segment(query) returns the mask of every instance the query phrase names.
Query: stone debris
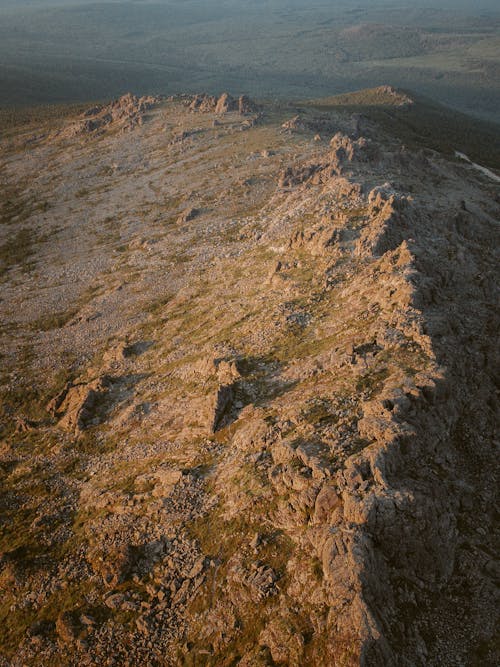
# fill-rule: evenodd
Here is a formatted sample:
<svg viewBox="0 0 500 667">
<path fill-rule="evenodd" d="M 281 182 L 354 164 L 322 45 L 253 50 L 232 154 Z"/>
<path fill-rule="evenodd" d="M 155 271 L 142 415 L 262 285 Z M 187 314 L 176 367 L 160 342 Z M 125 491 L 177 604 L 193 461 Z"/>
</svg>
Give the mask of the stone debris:
<svg viewBox="0 0 500 667">
<path fill-rule="evenodd" d="M 232 570 L 231 576 L 234 581 L 249 589 L 251 597 L 256 603 L 277 594 L 278 590 L 277 585 L 278 577 L 272 568 L 263 563 L 257 562 L 252 564 L 248 570 L 240 566 L 236 567 Z"/>
</svg>

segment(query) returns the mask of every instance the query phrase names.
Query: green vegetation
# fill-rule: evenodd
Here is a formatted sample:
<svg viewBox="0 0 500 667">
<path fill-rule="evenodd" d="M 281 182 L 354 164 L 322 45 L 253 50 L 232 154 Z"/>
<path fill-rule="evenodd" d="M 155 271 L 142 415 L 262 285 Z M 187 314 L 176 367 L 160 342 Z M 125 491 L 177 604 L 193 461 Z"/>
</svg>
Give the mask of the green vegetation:
<svg viewBox="0 0 500 667">
<path fill-rule="evenodd" d="M 41 127 L 54 127 L 59 126 L 62 119 L 66 118 L 70 118 L 80 114 L 93 104 L 91 100 L 84 103 L 72 104 L 47 104 L 31 106 L 9 107 L 0 107 L 0 130 L 2 134 L 8 136 L 23 130 L 38 129 Z"/>
<path fill-rule="evenodd" d="M 356 391 L 363 394 L 366 399 L 370 398 L 381 391 L 385 380 L 389 377 L 390 373 L 389 368 L 375 368 L 377 369 L 372 369 L 358 379 L 356 383 Z"/>
<path fill-rule="evenodd" d="M 35 254 L 35 245 L 47 239 L 25 226 L 5 241 L 0 247 L 0 278 L 4 277 L 7 272 L 12 268 L 19 265 L 23 271 L 30 271 L 35 262 L 31 261 Z"/>
<path fill-rule="evenodd" d="M 77 315 L 79 308 L 74 307 L 62 312 L 61 312 L 44 315 L 32 323 L 33 329 L 40 331 L 50 331 L 54 329 L 58 329 L 63 327 Z"/>
<path fill-rule="evenodd" d="M 86 580 L 82 582 L 72 582 L 66 587 L 52 593 L 41 609 L 37 610 L 32 606 L 10 608 L 14 600 L 9 593 L 0 604 L 0 644 L 9 656 L 13 653 L 28 629 L 36 622 L 38 628 L 42 628 L 42 635 L 55 636 L 55 620 L 65 612 L 91 613 L 94 617 L 102 621 L 109 615 L 109 611 L 102 607 L 97 608 L 89 606 L 85 601 L 85 595 L 92 588 Z"/>
<path fill-rule="evenodd" d="M 255 562 L 255 553 L 247 546 L 256 533 L 262 534 L 262 524 L 259 520 L 260 515 L 269 511 L 268 503 L 261 500 L 253 505 L 251 513 L 240 513 L 232 519 L 225 519 L 222 506 L 218 506 L 208 515 L 194 522 L 190 528 L 190 533 L 198 541 L 203 552 L 212 556 L 216 564 L 195 598 L 189 608 L 190 614 L 195 614 L 190 633 L 194 640 L 189 660 L 185 664 L 195 665 L 204 664 L 202 656 L 196 656 L 198 649 L 205 649 L 205 644 L 196 640 L 197 625 L 203 622 L 204 616 L 210 609 L 214 609 L 225 597 L 223 581 L 231 575 L 228 560 L 241 556 L 240 564 L 251 572 L 251 567 Z M 245 602 L 238 610 L 238 623 L 239 631 L 231 642 L 217 656 L 217 665 L 232 665 L 237 656 L 242 656 L 249 647 L 257 645 L 259 635 L 265 626 L 267 617 L 275 604 L 273 597 L 256 602 L 251 601 L 248 589 L 243 593 Z M 282 588 L 286 588 L 287 572 L 286 567 L 295 547 L 293 541 L 280 530 L 275 530 L 263 536 L 263 543 L 259 548 L 259 561 L 273 568 L 278 577 L 278 585 Z M 240 586 L 246 587 L 242 580 Z M 206 631 L 202 626 L 202 634 Z"/>
<path fill-rule="evenodd" d="M 332 401 L 327 397 L 315 397 L 308 400 L 305 406 L 301 411 L 300 415 L 300 419 L 314 425 L 320 425 L 326 423 L 334 423 L 338 420 L 338 416 L 333 408 Z"/>
</svg>

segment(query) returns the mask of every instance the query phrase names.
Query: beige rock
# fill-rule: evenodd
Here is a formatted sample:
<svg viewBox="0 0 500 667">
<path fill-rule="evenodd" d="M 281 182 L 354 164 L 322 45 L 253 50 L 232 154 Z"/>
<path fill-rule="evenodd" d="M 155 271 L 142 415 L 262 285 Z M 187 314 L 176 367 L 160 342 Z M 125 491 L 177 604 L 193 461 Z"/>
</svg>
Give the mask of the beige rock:
<svg viewBox="0 0 500 667">
<path fill-rule="evenodd" d="M 341 507 L 342 501 L 335 486 L 325 484 L 322 487 L 316 498 L 314 509 L 313 522 L 316 523 L 326 523 L 331 521 L 332 513 L 337 509 Z"/>
<path fill-rule="evenodd" d="M 52 416 L 59 418 L 58 425 L 62 428 L 71 432 L 77 434 L 100 422 L 100 410 L 109 386 L 109 380 L 106 376 L 87 383 L 76 384 L 70 383 L 47 405 L 47 410 Z"/>
</svg>

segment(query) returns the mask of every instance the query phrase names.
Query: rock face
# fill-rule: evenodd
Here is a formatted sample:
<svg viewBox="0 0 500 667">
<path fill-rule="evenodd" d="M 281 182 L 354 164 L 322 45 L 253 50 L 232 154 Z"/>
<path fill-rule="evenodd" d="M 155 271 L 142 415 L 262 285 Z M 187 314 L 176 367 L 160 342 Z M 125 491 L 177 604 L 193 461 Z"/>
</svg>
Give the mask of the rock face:
<svg viewBox="0 0 500 667">
<path fill-rule="evenodd" d="M 405 148 L 371 118 L 352 117 L 351 112 L 278 105 L 267 106 L 257 127 L 236 115 L 248 109 L 248 100 L 184 95 L 149 109 L 147 124 L 131 138 L 117 131 L 56 145 L 42 143 L 5 154 L 2 173 L 16 212 L 6 229 L 22 241 L 28 228 L 34 247 L 29 260 L 2 273 L 0 500 L 0 665 L 180 665 L 426 667 L 500 664 L 496 638 L 498 597 L 498 343 L 498 195 L 485 175 L 433 151 Z M 36 246 L 39 228 L 48 233 Z"/>
<path fill-rule="evenodd" d="M 408 236 L 412 215 L 408 197 L 394 194 L 387 195 L 377 190 L 371 192 L 369 196 L 370 207 L 369 212 L 373 223 L 363 231 L 359 238 L 354 253 L 359 256 L 381 256 L 390 250 L 395 250 Z"/>
<path fill-rule="evenodd" d="M 217 431 L 230 408 L 234 397 L 233 387 L 230 385 L 221 385 L 217 390 L 215 396 L 213 410 L 213 418 L 211 424 L 211 428 L 212 432 Z"/>
<path fill-rule="evenodd" d="M 338 132 L 330 141 L 333 168 L 340 174 L 344 166 L 354 161 L 363 162 L 373 162 L 377 155 L 377 147 L 363 137 L 353 140 L 349 137 Z"/>
<path fill-rule="evenodd" d="M 368 163 L 374 163 L 378 158 L 378 148 L 373 142 L 362 137 L 355 140 L 339 132 L 330 141 L 330 152 L 326 159 L 321 162 L 310 162 L 300 165 L 286 167 L 280 174 L 278 182 L 279 187 L 286 188 L 295 187 L 301 185 L 313 185 L 326 184 L 340 175 L 355 162 Z"/>
<path fill-rule="evenodd" d="M 236 110 L 237 106 L 236 100 L 235 100 L 227 93 L 223 93 L 217 101 L 215 108 L 215 114 L 223 114 L 229 111 Z"/>
</svg>

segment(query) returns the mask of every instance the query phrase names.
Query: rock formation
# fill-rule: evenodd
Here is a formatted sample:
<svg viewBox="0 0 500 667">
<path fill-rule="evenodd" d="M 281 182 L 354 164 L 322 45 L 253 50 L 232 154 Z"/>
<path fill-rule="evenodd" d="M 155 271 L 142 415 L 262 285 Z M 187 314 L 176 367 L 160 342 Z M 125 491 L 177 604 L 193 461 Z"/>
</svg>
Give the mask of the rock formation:
<svg viewBox="0 0 500 667">
<path fill-rule="evenodd" d="M 57 133 L 58 137 L 65 139 L 91 133 L 101 133 L 110 128 L 117 128 L 123 131 L 129 131 L 138 126 L 142 125 L 145 113 L 151 109 L 159 102 L 159 98 L 150 96 L 138 97 L 129 93 L 107 105 L 98 105 L 89 109 L 82 114 L 81 118 Z"/>
<path fill-rule="evenodd" d="M 257 112 L 257 105 L 246 95 L 241 95 L 237 100 L 226 92 L 221 94 L 219 98 L 206 94 L 198 94 L 190 101 L 189 106 L 190 111 L 204 113 L 214 113 L 220 115 L 233 111 L 238 111 L 241 115 L 245 115 Z"/>
<path fill-rule="evenodd" d="M 88 383 L 69 384 L 47 405 L 47 411 L 58 420 L 58 423 L 61 427 L 77 434 L 83 431 L 91 425 L 99 424 L 99 407 L 109 386 L 109 380 L 105 378 L 100 378 Z"/>
</svg>

